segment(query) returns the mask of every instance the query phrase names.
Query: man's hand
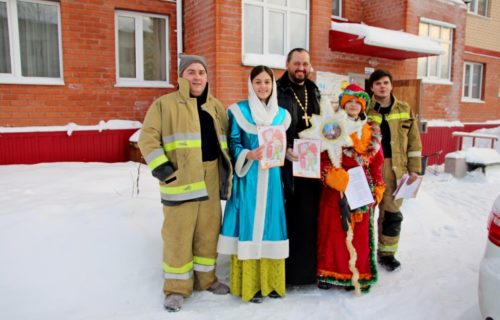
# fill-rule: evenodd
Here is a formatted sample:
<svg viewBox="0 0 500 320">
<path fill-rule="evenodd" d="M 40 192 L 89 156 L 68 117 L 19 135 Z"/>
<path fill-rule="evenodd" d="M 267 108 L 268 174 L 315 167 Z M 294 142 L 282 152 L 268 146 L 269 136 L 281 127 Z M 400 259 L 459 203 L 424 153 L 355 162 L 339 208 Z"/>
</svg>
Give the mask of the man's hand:
<svg viewBox="0 0 500 320">
<path fill-rule="evenodd" d="M 409 172 L 409 177 L 406 184 L 409 185 L 413 183 L 415 181 L 416 181 L 419 175 L 417 173 L 413 172 Z"/>
<path fill-rule="evenodd" d="M 263 156 L 263 150 L 264 146 L 261 146 L 257 148 L 248 152 L 246 155 L 246 159 L 251 160 L 262 160 Z"/>
<path fill-rule="evenodd" d="M 290 161 L 298 161 L 299 159 L 298 155 L 295 153 L 294 153 L 292 148 L 287 148 L 285 158 Z"/>
</svg>

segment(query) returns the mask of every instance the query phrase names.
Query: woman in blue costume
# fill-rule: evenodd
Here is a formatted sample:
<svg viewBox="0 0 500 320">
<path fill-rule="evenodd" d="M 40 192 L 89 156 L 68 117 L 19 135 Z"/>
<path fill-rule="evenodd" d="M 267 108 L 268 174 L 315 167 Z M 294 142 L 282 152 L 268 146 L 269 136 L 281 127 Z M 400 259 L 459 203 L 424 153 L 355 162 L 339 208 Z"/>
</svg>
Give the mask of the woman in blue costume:
<svg viewBox="0 0 500 320">
<path fill-rule="evenodd" d="M 288 257 L 289 250 L 284 208 L 284 201 L 280 167 L 262 169 L 259 163 L 263 156 L 263 146 L 259 147 L 257 132 L 257 126 L 284 126 L 286 131 L 290 123 L 290 116 L 286 110 L 278 106 L 276 84 L 272 70 L 265 66 L 256 66 L 251 70 L 248 85 L 249 99 L 232 105 L 228 108 L 229 126 L 229 146 L 235 169 L 232 197 L 226 204 L 222 228 L 218 244 L 218 253 L 231 255 L 230 288 L 232 295 L 241 296 L 243 301 L 259 303 L 263 301 L 263 297 L 268 296 L 277 298 L 285 295 L 285 264 L 284 259 Z"/>
</svg>

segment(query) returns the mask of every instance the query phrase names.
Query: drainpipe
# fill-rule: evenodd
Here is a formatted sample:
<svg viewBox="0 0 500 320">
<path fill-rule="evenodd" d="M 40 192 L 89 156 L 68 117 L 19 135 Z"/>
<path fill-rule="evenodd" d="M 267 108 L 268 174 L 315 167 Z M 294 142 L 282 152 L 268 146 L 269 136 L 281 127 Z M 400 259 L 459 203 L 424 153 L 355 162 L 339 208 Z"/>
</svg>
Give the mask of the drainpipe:
<svg viewBox="0 0 500 320">
<path fill-rule="evenodd" d="M 177 57 L 179 60 L 180 53 L 184 52 L 183 51 L 183 17 L 182 0 L 177 0 L 176 3 L 176 11 L 177 31 Z"/>
</svg>

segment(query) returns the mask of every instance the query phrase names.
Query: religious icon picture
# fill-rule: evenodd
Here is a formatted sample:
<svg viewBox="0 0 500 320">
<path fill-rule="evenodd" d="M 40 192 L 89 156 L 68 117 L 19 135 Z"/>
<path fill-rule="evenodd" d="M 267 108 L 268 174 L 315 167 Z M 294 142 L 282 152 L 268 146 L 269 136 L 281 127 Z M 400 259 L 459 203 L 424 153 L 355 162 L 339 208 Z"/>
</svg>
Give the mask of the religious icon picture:
<svg viewBox="0 0 500 320">
<path fill-rule="evenodd" d="M 283 166 L 285 157 L 286 149 L 286 132 L 284 126 L 261 126 L 257 128 L 259 146 L 264 146 L 263 154 L 263 158 L 260 162 L 262 169 L 267 169 L 272 167 Z"/>
<path fill-rule="evenodd" d="M 342 128 L 340 124 L 337 122 L 334 121 L 330 122 L 326 122 L 323 127 L 322 131 L 323 137 L 329 140 L 335 140 L 339 138 L 341 136 L 342 132 Z"/>
<path fill-rule="evenodd" d="M 294 148 L 293 146 L 294 153 L 298 154 L 299 160 L 293 162 L 293 175 L 296 176 L 310 178 L 320 178 L 320 153 L 321 141 L 317 140 L 299 139 L 295 139 L 294 142 Z"/>
</svg>

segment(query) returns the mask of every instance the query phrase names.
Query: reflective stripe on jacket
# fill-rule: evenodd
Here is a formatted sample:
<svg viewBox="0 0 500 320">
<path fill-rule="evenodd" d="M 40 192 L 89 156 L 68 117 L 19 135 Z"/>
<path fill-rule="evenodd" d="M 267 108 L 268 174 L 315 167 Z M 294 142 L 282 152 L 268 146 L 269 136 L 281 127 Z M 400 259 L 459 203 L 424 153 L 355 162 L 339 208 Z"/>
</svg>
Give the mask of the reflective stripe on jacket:
<svg viewBox="0 0 500 320">
<path fill-rule="evenodd" d="M 418 122 L 413 113 L 409 105 L 405 102 L 399 101 L 393 95 L 394 101 L 390 113 L 386 115 L 382 115 L 374 109 L 376 101 L 374 97 L 372 97 L 370 106 L 367 112 L 368 119 L 374 121 L 381 125 L 384 116 L 388 123 L 390 131 L 391 139 L 390 143 L 392 152 L 392 158 L 393 170 L 397 179 L 400 179 L 405 172 L 412 172 L 421 173 L 421 158 L 422 146 L 418 126 Z"/>
<path fill-rule="evenodd" d="M 160 189 L 162 202 L 167 205 L 175 205 L 186 201 L 203 200 L 208 197 L 207 189 L 205 184 L 204 175 L 202 159 L 200 123 L 196 98 L 191 98 L 189 94 L 189 84 L 186 79 L 178 78 L 179 90 L 163 96 L 154 101 L 146 114 L 138 143 L 140 149 L 151 171 L 170 161 L 175 171 L 163 181 L 160 181 Z M 221 152 L 219 159 L 220 189 L 220 198 L 226 200 L 230 197 L 232 178 L 232 167 L 227 147 L 227 140 L 228 120 L 226 112 L 221 102 L 208 93 L 206 103 L 200 108 L 209 113 L 213 120 Z"/>
</svg>

